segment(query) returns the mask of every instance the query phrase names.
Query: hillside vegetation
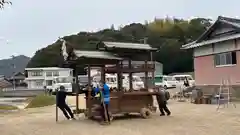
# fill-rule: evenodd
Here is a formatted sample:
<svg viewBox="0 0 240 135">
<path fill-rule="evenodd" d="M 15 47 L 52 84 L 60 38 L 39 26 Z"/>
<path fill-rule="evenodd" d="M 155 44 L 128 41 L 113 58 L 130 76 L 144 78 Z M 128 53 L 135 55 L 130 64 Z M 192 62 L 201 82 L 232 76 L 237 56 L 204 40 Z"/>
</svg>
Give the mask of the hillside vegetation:
<svg viewBox="0 0 240 135">
<path fill-rule="evenodd" d="M 96 42 L 101 41 L 131 42 L 139 43 L 143 42 L 143 38 L 147 38 L 147 43 L 154 47 L 159 48 L 159 52 L 155 53 L 153 58 L 157 61 L 163 63 L 164 67 L 164 74 L 175 72 L 192 72 L 193 70 L 192 50 L 181 50 L 181 45 L 185 44 L 194 40 L 200 36 L 211 24 L 210 19 L 201 18 L 197 18 L 187 21 L 182 19 L 170 18 L 163 19 L 156 19 L 151 22 L 147 22 L 144 24 L 137 23 L 133 23 L 129 25 L 115 29 L 113 25 L 109 28 L 96 32 L 81 32 L 68 36 L 66 36 L 63 38 L 73 45 L 75 49 L 90 50 L 96 50 Z M 57 66 L 61 63 L 61 59 L 60 50 L 61 42 L 57 41 L 47 47 L 37 51 L 33 58 L 30 61 L 26 67 L 38 67 L 53 66 Z"/>
</svg>

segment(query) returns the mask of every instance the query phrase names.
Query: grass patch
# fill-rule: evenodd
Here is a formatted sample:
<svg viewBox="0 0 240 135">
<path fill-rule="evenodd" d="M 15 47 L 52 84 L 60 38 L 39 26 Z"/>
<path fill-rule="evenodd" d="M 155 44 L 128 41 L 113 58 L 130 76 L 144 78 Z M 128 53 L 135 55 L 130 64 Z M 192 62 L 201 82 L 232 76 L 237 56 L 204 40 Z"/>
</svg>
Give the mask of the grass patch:
<svg viewBox="0 0 240 135">
<path fill-rule="evenodd" d="M 11 110 L 17 110 L 19 109 L 15 106 L 9 105 L 0 105 L 0 110 L 8 110 L 6 111 Z"/>
<path fill-rule="evenodd" d="M 50 96 L 48 95 L 42 94 L 35 97 L 36 98 L 29 99 L 30 101 L 26 108 L 34 108 L 47 106 L 51 105 L 54 105 L 56 101 L 55 98 L 55 96 Z"/>
</svg>

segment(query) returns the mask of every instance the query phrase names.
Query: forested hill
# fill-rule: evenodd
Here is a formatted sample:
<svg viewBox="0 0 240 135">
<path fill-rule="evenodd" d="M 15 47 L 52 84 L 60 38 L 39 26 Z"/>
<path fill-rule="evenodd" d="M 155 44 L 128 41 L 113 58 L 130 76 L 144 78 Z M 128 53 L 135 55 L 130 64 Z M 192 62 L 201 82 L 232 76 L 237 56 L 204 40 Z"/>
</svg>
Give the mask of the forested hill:
<svg viewBox="0 0 240 135">
<path fill-rule="evenodd" d="M 73 45 L 76 49 L 92 50 L 96 48 L 94 42 L 102 40 L 103 41 L 129 42 L 134 42 L 138 43 L 143 42 L 142 38 L 143 39 L 147 37 L 147 43 L 161 50 L 154 55 L 154 59 L 164 64 L 164 74 L 175 72 L 189 72 L 193 71 L 193 67 L 192 50 L 181 50 L 180 47 L 184 44 L 192 41 L 199 37 L 211 24 L 210 19 L 200 18 L 196 18 L 189 21 L 181 19 L 171 18 L 167 18 L 163 19 L 155 19 L 154 21 L 143 24 L 138 23 L 134 23 L 117 29 L 113 25 L 109 28 L 93 33 L 89 32 L 80 32 L 77 34 L 64 37 L 67 41 Z M 58 66 L 58 63 L 61 56 L 59 55 L 61 43 L 58 41 L 47 47 L 37 51 L 34 56 L 28 64 L 27 67 L 37 67 L 54 66 Z"/>
</svg>

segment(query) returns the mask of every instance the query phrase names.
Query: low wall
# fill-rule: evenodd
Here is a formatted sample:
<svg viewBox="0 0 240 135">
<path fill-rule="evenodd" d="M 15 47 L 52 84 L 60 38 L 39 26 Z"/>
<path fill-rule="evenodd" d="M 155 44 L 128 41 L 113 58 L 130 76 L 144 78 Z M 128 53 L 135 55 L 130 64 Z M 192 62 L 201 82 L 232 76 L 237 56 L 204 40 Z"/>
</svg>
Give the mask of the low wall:
<svg viewBox="0 0 240 135">
<path fill-rule="evenodd" d="M 16 90 L 6 91 L 2 91 L 0 95 L 2 97 L 33 97 L 39 95 L 39 94 L 43 94 L 44 92 L 43 88 L 42 90 L 31 90 L 27 89 L 29 90 Z"/>
<path fill-rule="evenodd" d="M 205 94 L 215 94 L 219 93 L 220 85 L 204 85 L 202 86 L 196 86 L 196 88 L 200 88 L 203 92 Z M 231 85 L 230 88 L 230 90 L 234 97 L 239 98 L 240 98 L 240 85 Z"/>
</svg>

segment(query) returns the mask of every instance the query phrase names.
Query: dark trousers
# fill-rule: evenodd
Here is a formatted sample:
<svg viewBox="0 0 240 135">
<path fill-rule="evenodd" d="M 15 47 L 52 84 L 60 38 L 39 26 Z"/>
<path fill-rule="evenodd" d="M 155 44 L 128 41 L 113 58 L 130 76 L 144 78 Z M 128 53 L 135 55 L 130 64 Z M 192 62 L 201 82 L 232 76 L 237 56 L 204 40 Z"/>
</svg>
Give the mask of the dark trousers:
<svg viewBox="0 0 240 135">
<path fill-rule="evenodd" d="M 165 111 L 168 115 L 169 114 L 171 113 L 167 106 L 166 107 L 167 102 L 165 101 L 161 101 L 163 102 L 158 102 L 160 113 L 163 115 L 165 115 Z"/>
<path fill-rule="evenodd" d="M 104 107 L 102 102 L 101 107 L 102 107 L 101 114 L 104 121 L 106 121 L 110 122 L 110 118 L 108 108 L 109 110 L 109 105 L 107 104 L 105 104 L 106 114 L 107 112 L 107 119 L 105 116 L 105 112 Z"/>
<path fill-rule="evenodd" d="M 67 119 L 74 118 L 74 116 L 71 110 L 67 104 L 65 103 L 61 104 L 59 104 L 58 107 L 60 108 L 64 115 Z M 70 115 L 70 116 L 69 117 L 69 115 Z"/>
</svg>

